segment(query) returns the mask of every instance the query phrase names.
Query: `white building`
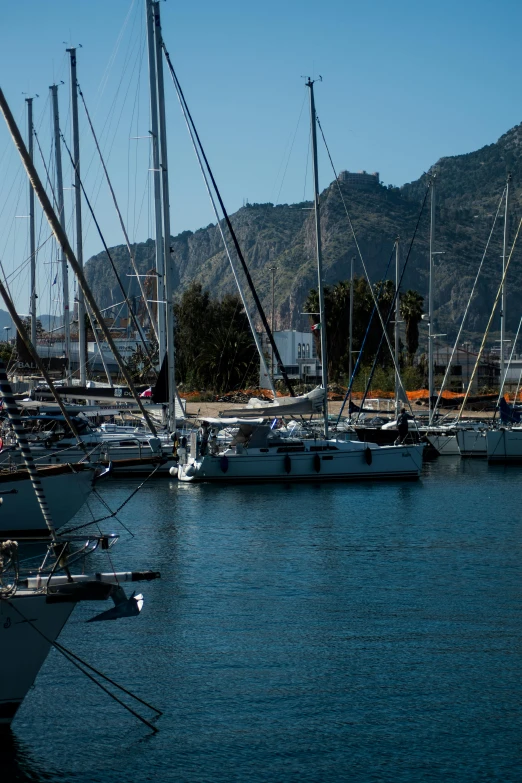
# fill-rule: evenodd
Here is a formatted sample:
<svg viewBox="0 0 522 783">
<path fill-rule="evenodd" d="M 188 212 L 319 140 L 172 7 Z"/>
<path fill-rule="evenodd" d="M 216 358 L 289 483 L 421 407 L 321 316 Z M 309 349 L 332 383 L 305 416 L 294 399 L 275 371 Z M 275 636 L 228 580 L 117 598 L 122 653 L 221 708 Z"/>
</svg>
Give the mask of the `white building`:
<svg viewBox="0 0 522 783">
<path fill-rule="evenodd" d="M 317 353 L 313 334 L 309 331 L 303 332 L 292 330 L 274 331 L 274 339 L 287 373 L 291 379 L 300 380 L 304 382 L 321 382 L 321 366 Z M 277 366 L 277 361 L 274 357 L 272 362 L 272 350 L 266 335 L 260 335 L 268 369 L 275 381 L 282 379 L 282 375 Z M 260 367 L 260 388 L 268 388 L 268 379 Z M 272 363 L 274 370 L 272 374 Z"/>
</svg>

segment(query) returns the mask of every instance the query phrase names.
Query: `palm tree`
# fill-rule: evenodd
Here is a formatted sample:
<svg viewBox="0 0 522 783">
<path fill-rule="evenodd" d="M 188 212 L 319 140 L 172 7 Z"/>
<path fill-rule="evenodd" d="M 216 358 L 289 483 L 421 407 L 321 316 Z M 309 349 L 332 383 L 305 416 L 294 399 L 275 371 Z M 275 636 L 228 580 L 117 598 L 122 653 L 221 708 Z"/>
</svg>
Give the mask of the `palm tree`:
<svg viewBox="0 0 522 783">
<path fill-rule="evenodd" d="M 419 342 L 419 325 L 423 311 L 424 298 L 416 291 L 410 289 L 401 296 L 400 305 L 400 313 L 406 324 L 406 343 L 410 366 L 413 364 L 413 359 L 418 348 Z"/>
</svg>

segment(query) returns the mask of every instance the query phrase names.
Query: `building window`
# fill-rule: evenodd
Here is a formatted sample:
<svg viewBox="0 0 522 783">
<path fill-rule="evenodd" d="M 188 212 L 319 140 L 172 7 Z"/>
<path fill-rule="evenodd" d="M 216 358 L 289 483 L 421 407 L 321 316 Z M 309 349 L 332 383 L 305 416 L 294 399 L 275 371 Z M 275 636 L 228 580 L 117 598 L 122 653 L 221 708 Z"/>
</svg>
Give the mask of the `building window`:
<svg viewBox="0 0 522 783">
<path fill-rule="evenodd" d="M 297 359 L 301 359 L 302 357 L 302 347 L 300 342 L 298 345 L 298 348 Z"/>
<path fill-rule="evenodd" d="M 315 339 L 312 339 L 312 358 L 317 358 L 317 354 L 316 347 Z"/>
<path fill-rule="evenodd" d="M 305 354 L 307 359 L 310 358 L 310 345 L 308 342 L 305 346 Z"/>
</svg>

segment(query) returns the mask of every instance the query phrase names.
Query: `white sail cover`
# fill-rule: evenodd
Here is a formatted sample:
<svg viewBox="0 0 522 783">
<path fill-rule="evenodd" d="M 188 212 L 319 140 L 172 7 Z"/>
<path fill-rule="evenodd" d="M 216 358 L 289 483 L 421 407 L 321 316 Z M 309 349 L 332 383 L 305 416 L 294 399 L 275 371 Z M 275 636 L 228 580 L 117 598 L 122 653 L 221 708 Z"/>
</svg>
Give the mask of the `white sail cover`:
<svg viewBox="0 0 522 783">
<path fill-rule="evenodd" d="M 268 404 L 264 403 L 256 398 L 252 398 L 247 407 L 240 409 L 232 409 L 221 411 L 221 417 L 233 417 L 238 418 L 251 417 L 254 415 L 258 417 L 279 417 L 288 416 L 292 417 L 301 414 L 310 414 L 321 411 L 325 393 L 323 387 L 319 387 L 304 395 L 293 397 L 276 398 L 275 402 Z"/>
</svg>

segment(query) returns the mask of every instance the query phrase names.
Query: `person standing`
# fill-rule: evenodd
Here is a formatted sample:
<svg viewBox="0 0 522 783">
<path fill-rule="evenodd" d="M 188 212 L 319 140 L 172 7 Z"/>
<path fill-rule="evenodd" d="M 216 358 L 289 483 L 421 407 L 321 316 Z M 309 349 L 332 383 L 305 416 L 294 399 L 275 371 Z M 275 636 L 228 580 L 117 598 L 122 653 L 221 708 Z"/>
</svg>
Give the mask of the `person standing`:
<svg viewBox="0 0 522 783">
<path fill-rule="evenodd" d="M 402 444 L 405 440 L 409 429 L 408 425 L 408 421 L 410 417 L 406 411 L 406 410 L 403 406 L 397 420 L 398 437 L 395 443 L 398 445 Z"/>
</svg>

